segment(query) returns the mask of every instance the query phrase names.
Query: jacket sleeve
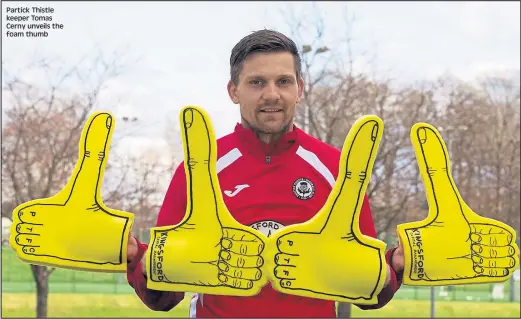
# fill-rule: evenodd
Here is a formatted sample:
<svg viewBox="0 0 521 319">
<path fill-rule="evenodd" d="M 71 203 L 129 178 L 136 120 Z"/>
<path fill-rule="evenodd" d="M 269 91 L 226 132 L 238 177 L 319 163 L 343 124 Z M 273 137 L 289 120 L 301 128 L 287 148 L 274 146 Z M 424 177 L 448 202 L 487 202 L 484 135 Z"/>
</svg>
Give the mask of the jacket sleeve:
<svg viewBox="0 0 521 319">
<path fill-rule="evenodd" d="M 383 308 L 393 297 L 397 290 L 401 287 L 403 274 L 398 274 L 389 266 L 391 279 L 386 287 L 384 287 L 377 297 L 378 299 L 378 303 L 374 305 L 355 305 L 364 310 Z M 376 238 L 377 236 L 373 220 L 369 202 L 367 195 L 366 194 L 360 214 L 360 219 L 359 223 L 362 234 Z M 398 247 L 393 247 L 386 252 L 386 261 L 388 265 L 392 265 L 390 259 L 394 251 Z"/>
<path fill-rule="evenodd" d="M 146 278 L 143 272 L 141 261 L 147 250 L 148 245 L 138 242 L 139 247 L 137 256 L 127 265 L 127 279 L 130 285 L 144 304 L 149 308 L 156 311 L 168 311 L 172 309 L 184 299 L 184 292 L 165 292 L 153 290 L 146 287 Z M 182 163 L 177 168 L 171 181 L 157 219 L 156 226 L 165 226 L 178 224 L 184 218 L 186 207 L 186 182 L 184 168 L 184 164 Z"/>
</svg>

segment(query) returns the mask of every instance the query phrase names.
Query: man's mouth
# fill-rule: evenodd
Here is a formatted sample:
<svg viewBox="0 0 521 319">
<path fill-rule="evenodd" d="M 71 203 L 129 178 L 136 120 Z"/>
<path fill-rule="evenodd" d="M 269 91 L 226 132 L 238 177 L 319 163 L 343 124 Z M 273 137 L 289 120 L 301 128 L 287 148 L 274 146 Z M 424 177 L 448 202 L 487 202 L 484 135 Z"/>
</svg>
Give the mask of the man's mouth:
<svg viewBox="0 0 521 319">
<path fill-rule="evenodd" d="M 267 113 L 271 113 L 282 112 L 282 109 L 280 108 L 264 108 L 260 110 L 260 112 Z"/>
</svg>

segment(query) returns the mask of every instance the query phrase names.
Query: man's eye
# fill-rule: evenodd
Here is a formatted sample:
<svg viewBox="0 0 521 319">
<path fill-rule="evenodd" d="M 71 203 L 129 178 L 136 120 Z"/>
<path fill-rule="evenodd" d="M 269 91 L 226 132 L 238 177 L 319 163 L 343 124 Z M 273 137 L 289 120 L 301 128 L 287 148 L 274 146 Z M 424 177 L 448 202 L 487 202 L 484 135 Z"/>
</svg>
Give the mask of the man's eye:
<svg viewBox="0 0 521 319">
<path fill-rule="evenodd" d="M 261 84 L 261 80 L 254 80 L 250 81 L 250 84 L 257 85 Z"/>
<path fill-rule="evenodd" d="M 280 82 L 283 84 L 290 84 L 291 83 L 290 80 L 286 79 L 282 79 Z"/>
</svg>

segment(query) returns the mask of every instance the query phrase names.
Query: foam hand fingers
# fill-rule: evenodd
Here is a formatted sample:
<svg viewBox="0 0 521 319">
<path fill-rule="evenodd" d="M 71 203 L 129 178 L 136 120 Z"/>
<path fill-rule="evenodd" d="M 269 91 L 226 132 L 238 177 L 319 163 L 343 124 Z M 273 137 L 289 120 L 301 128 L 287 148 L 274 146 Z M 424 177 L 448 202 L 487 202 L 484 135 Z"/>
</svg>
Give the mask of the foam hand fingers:
<svg viewBox="0 0 521 319">
<path fill-rule="evenodd" d="M 503 227 L 494 225 L 486 224 L 476 224 L 472 223 L 471 226 L 471 232 L 470 239 L 472 240 L 473 244 L 477 244 L 486 246 L 495 247 L 507 246 L 511 244 L 515 234 L 514 230 L 510 227 Z"/>
<path fill-rule="evenodd" d="M 25 205 L 26 207 L 22 204 L 13 211 L 13 222 L 10 228 L 10 236 L 9 240 L 11 248 L 15 250 L 20 258 L 25 261 L 30 261 L 31 259 L 29 255 L 33 255 L 40 246 L 40 244 L 36 237 L 40 237 L 43 229 L 41 221 L 37 219 L 36 212 L 27 208 L 32 205 Z"/>
<path fill-rule="evenodd" d="M 251 281 L 256 281 L 262 278 L 262 271 L 257 266 L 253 267 L 235 267 L 225 262 L 221 261 L 218 265 L 220 272 L 228 277 L 230 277 L 239 279 L 243 279 Z M 254 265 L 254 263 L 249 263 L 250 265 Z"/>
<path fill-rule="evenodd" d="M 477 267 L 486 268 L 511 268 L 515 266 L 516 262 L 515 258 L 511 257 L 491 257 L 489 258 L 478 255 L 480 254 L 476 254 L 471 257 Z M 483 270 L 481 270 L 477 273 L 483 273 Z M 514 256 L 513 254 L 510 256 Z"/>
<path fill-rule="evenodd" d="M 225 228 L 223 233 L 223 237 L 221 245 L 224 249 L 241 255 L 250 256 L 261 256 L 265 246 L 264 240 L 255 234 L 239 229 Z"/>
<path fill-rule="evenodd" d="M 264 262 L 262 256 L 247 256 L 224 250 L 220 252 L 221 261 L 233 267 L 244 268 L 257 268 L 262 266 Z"/>
<path fill-rule="evenodd" d="M 220 280 L 227 278 L 226 284 L 233 283 L 240 283 L 240 281 L 229 281 L 230 278 L 247 280 L 247 286 L 241 285 L 241 287 L 246 287 L 249 289 L 258 289 L 267 281 L 266 274 L 263 270 L 264 260 L 263 253 L 265 245 L 264 240 L 256 235 L 241 229 L 225 228 L 223 239 L 221 243 L 221 248 L 219 266 L 221 274 Z"/>
</svg>

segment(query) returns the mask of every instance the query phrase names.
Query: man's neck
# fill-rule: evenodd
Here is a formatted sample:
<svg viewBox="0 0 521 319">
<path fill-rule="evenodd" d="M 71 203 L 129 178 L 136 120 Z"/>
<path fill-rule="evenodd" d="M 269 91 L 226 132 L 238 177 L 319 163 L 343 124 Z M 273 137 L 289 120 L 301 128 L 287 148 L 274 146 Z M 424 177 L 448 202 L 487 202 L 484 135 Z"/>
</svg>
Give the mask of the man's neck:
<svg viewBox="0 0 521 319">
<path fill-rule="evenodd" d="M 271 144 L 277 141 L 285 134 L 293 130 L 293 122 L 291 121 L 288 125 L 282 132 L 269 134 L 270 133 L 264 133 L 257 130 L 249 125 L 246 121 L 242 120 L 241 124 L 243 127 L 252 131 L 258 139 L 267 144 Z"/>
</svg>

